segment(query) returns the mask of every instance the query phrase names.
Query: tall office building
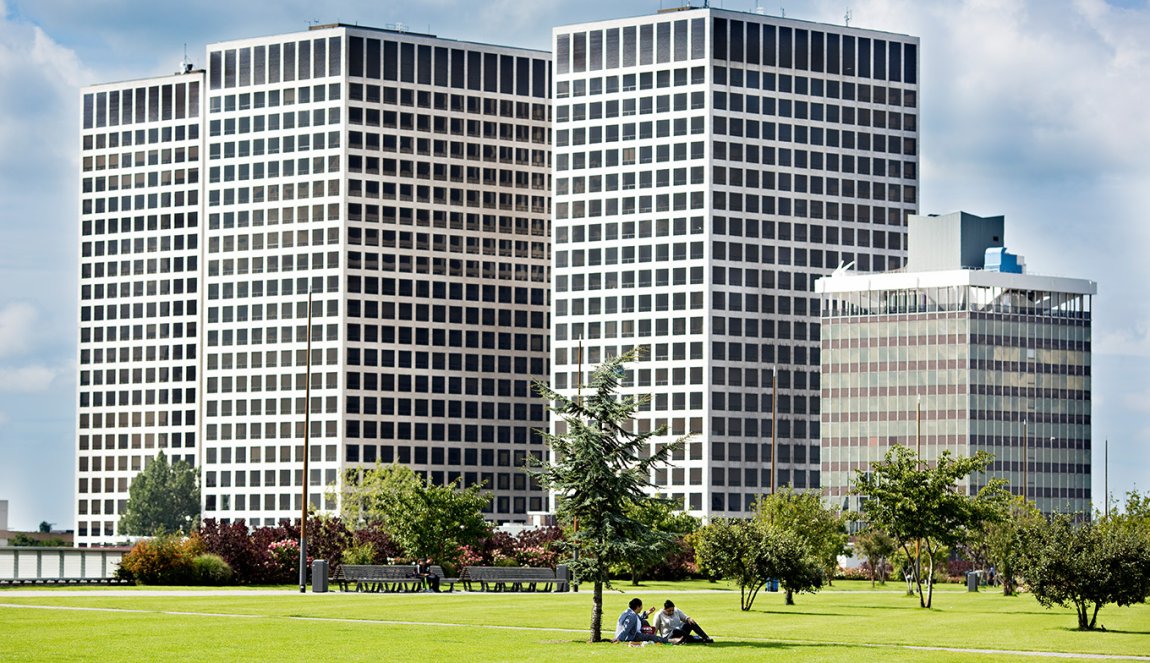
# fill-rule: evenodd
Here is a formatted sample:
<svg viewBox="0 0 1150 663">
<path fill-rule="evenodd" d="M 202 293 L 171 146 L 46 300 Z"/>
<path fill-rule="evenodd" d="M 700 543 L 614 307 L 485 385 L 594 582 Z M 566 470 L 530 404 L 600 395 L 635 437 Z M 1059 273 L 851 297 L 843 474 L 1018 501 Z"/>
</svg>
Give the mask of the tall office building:
<svg viewBox="0 0 1150 663">
<path fill-rule="evenodd" d="M 1025 494 L 1045 512 L 1091 512 L 1091 324 L 1094 281 L 1026 274 L 1021 260 L 1004 250 L 1004 218 L 956 214 L 911 218 L 907 271 L 878 274 L 837 273 L 816 283 L 823 305 L 822 368 L 822 430 L 824 491 L 832 503 L 858 509 L 857 497 L 848 497 L 853 474 L 882 459 L 893 444 L 917 448 L 926 459 L 936 459 L 944 449 L 965 457 L 983 449 L 996 457 L 988 472 L 963 485 L 973 494 L 992 477 L 1006 478 L 1015 494 Z"/>
<path fill-rule="evenodd" d="M 321 509 L 339 508 L 326 494 L 348 465 L 401 462 L 437 482 L 485 483 L 492 493 L 490 519 L 523 522 L 528 511 L 543 509 L 543 493 L 518 469 L 542 448 L 532 429 L 546 421 L 545 408 L 530 394 L 530 381 L 548 374 L 549 57 L 541 52 L 445 40 L 401 31 L 328 24 L 300 33 L 209 45 L 206 69 L 138 82 L 95 86 L 84 90 L 77 542 L 88 545 L 120 539 L 117 524 L 131 480 L 159 450 L 195 462 L 202 472 L 203 516 L 266 525 L 298 516 L 303 502 L 303 439 L 310 439 L 309 503 Z"/>
<path fill-rule="evenodd" d="M 918 176 L 918 40 L 914 37 L 722 10 L 685 8 L 642 17 L 559 27 L 553 32 L 555 140 L 553 267 L 552 385 L 573 394 L 584 371 L 634 345 L 648 346 L 648 355 L 629 368 L 626 389 L 653 396 L 636 425 L 644 431 L 666 423 L 670 435 L 695 434 L 668 469 L 652 477 L 662 490 L 698 515 L 739 515 L 772 486 L 772 443 L 777 446 L 775 483 L 802 489 L 820 488 L 819 308 L 812 291 L 815 279 L 846 261 L 863 270 L 887 270 L 903 265 L 906 214 L 916 211 Z"/>
</svg>

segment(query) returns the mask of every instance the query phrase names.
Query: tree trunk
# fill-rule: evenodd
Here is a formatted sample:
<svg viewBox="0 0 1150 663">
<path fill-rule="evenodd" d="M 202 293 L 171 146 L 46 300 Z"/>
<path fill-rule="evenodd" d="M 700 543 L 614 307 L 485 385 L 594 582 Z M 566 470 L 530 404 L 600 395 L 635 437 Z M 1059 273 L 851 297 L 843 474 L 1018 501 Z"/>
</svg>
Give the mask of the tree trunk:
<svg viewBox="0 0 1150 663">
<path fill-rule="evenodd" d="M 1089 627 L 1093 631 L 1096 627 L 1097 623 L 1097 617 L 1099 610 L 1102 605 L 1101 601 L 1095 604 L 1092 616 Z"/>
<path fill-rule="evenodd" d="M 602 611 L 603 585 L 602 581 L 597 579 L 594 584 L 593 599 L 593 608 L 591 624 L 591 642 L 600 642 L 602 639 L 601 635 L 602 625 Z"/>
<path fill-rule="evenodd" d="M 1083 602 L 1080 603 L 1076 602 L 1075 605 L 1078 618 L 1079 630 L 1089 630 L 1089 624 L 1087 612 L 1087 605 Z"/>
<path fill-rule="evenodd" d="M 872 585 L 872 591 L 875 587 L 875 581 L 876 571 L 875 566 L 873 560 L 870 564 L 871 568 L 870 569 L 870 573 Z"/>
<path fill-rule="evenodd" d="M 795 604 L 793 598 L 793 591 L 789 588 L 785 588 L 785 605 L 791 606 Z"/>
</svg>

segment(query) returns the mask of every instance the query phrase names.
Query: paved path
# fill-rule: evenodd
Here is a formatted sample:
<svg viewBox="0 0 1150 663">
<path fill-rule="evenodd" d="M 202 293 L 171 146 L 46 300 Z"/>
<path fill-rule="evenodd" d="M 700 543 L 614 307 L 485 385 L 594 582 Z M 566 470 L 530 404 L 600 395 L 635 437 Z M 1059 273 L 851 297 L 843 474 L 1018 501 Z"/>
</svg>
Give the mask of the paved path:
<svg viewBox="0 0 1150 663">
<path fill-rule="evenodd" d="M 383 620 L 319 617 L 148 610 L 121 608 L 13 604 L 0 602 L 0 609 L 54 610 L 148 614 L 253 619 L 283 619 L 312 622 L 369 624 L 454 628 L 506 630 L 568 633 L 585 633 L 587 629 L 570 629 L 550 627 Z M 906 645 L 875 643 L 839 643 L 830 641 L 777 639 L 740 636 L 737 640 L 791 644 L 834 646 L 838 644 L 858 647 L 966 654 L 982 656 L 1011 656 L 1079 660 L 1136 661 L 1150 662 L 1150 656 L 1079 653 Z M 132 590 L 103 590 L 91 592 L 62 591 L 54 592 L 18 590 L 0 593 L 0 597 L 39 598 L 101 596 L 228 596 L 286 595 L 299 593 L 293 590 L 254 590 L 241 592 L 225 590 Z"/>
</svg>

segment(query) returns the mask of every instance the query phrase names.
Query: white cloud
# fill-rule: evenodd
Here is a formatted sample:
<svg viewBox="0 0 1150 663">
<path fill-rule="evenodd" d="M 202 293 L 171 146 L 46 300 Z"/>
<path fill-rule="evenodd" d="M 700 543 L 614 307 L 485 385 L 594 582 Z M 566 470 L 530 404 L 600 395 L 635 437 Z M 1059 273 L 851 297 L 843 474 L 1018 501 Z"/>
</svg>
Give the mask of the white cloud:
<svg viewBox="0 0 1150 663">
<path fill-rule="evenodd" d="M 40 365 L 32 365 L 21 367 L 0 367 L 0 392 L 15 392 L 22 393 L 47 391 L 60 374 L 59 370 Z"/>
<path fill-rule="evenodd" d="M 20 355 L 30 349 L 37 334 L 36 326 L 37 318 L 37 310 L 29 304 L 21 302 L 9 304 L 0 309 L 0 357 Z"/>
<path fill-rule="evenodd" d="M 1143 322 L 1130 328 L 1112 330 L 1105 333 L 1100 334 L 1094 344 L 1095 352 L 1099 354 L 1150 358 L 1150 322 Z"/>
</svg>

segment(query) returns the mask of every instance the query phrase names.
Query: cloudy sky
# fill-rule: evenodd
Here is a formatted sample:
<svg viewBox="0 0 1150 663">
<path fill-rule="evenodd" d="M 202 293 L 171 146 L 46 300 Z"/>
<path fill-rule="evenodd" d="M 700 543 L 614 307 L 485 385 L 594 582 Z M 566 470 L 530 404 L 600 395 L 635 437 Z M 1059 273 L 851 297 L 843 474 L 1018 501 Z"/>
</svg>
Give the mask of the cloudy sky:
<svg viewBox="0 0 1150 663">
<path fill-rule="evenodd" d="M 1150 124 L 1146 109 L 1150 91 L 1150 0 L 726 0 L 711 0 L 714 6 L 746 11 L 761 3 L 768 13 L 840 24 L 849 5 L 854 26 L 912 34 L 922 37 L 922 211 L 1007 215 L 1007 246 L 1026 256 L 1030 272 L 1096 279 L 1094 387 L 1095 494 L 1102 499 L 1102 440 L 1111 441 L 1111 493 L 1150 488 L 1150 223 Z M 135 0 L 0 0 L 0 499 L 10 500 L 10 526 L 30 530 L 43 520 L 72 528 L 76 313 L 78 90 L 81 85 L 173 73 L 187 48 L 194 61 L 202 64 L 205 43 L 306 29 L 309 22 L 347 22 L 378 27 L 398 23 L 443 37 L 548 49 L 552 25 L 649 13 L 678 0 L 409 0 L 389 3 L 365 0 L 235 2 L 190 0 L 178 3 Z"/>
</svg>

